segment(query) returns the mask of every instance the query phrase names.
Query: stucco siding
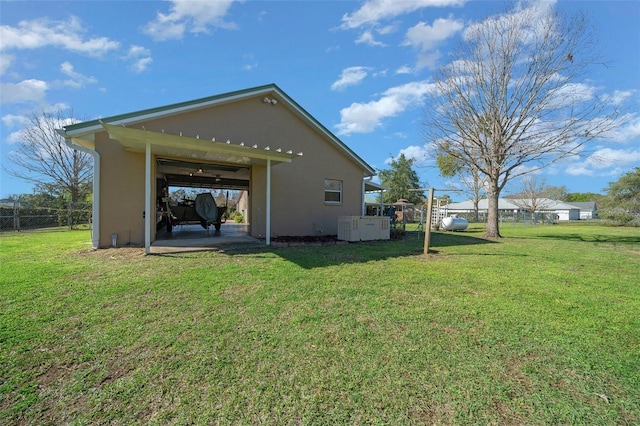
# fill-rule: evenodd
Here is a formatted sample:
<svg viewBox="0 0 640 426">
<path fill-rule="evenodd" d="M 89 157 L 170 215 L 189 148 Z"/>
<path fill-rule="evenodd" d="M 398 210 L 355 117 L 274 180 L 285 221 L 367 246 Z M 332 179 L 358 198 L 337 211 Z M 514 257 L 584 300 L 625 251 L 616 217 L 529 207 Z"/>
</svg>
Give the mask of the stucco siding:
<svg viewBox="0 0 640 426">
<path fill-rule="evenodd" d="M 143 243 L 144 227 L 143 213 L 144 209 L 145 155 L 125 151 L 120 144 L 109 139 L 107 133 L 98 133 L 96 137 L 96 150 L 100 153 L 101 163 L 100 190 L 100 247 L 107 247 L 111 245 L 111 234 L 118 233 L 118 245 L 132 244 L 139 245 Z"/>
</svg>

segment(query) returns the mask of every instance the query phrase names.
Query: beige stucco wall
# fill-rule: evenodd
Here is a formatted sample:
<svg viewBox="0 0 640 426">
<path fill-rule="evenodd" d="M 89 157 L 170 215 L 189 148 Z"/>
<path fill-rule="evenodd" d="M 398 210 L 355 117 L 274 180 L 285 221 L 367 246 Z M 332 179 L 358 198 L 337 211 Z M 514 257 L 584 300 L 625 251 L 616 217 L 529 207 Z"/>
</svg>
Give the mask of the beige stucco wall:
<svg viewBox="0 0 640 426">
<path fill-rule="evenodd" d="M 145 191 L 145 155 L 125 151 L 120 144 L 109 139 L 105 131 L 96 135 L 96 149 L 100 154 L 101 167 L 100 186 L 100 247 L 107 247 L 111 245 L 111 234 L 118 233 L 117 245 L 124 245 L 129 244 L 140 245 L 144 244 L 144 224 L 143 213 L 145 209 L 144 195 Z"/>
<path fill-rule="evenodd" d="M 178 134 L 205 139 L 228 140 L 235 144 L 243 142 L 247 145 L 257 144 L 261 148 L 268 146 L 272 149 L 280 148 L 284 151 L 302 152 L 303 156 L 294 158 L 291 163 L 281 163 L 272 167 L 271 197 L 271 236 L 336 234 L 338 216 L 361 214 L 363 168 L 351 158 L 331 144 L 327 138 L 300 118 L 283 102 L 273 105 L 262 102 L 263 95 L 254 98 L 137 124 L 129 127 L 145 127 L 146 130 Z M 145 154 L 126 152 L 117 141 L 109 140 L 106 133 L 98 133 L 96 147 L 101 156 L 101 203 L 100 246 L 110 245 L 110 233 L 119 233 L 119 243 L 143 244 L 144 181 Z M 264 164 L 251 166 L 251 180 L 247 210 L 253 236 L 264 237 L 266 228 L 266 168 Z M 343 202 L 337 206 L 324 203 L 324 179 L 342 180 L 343 184 Z M 155 201 L 155 170 L 153 171 L 153 195 Z"/>
</svg>

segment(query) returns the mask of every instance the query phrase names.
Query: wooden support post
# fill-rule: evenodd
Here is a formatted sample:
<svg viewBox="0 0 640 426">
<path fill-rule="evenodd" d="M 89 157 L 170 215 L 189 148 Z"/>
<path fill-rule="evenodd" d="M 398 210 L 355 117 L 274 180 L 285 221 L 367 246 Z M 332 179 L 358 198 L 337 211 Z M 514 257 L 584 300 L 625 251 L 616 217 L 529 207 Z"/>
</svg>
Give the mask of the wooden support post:
<svg viewBox="0 0 640 426">
<path fill-rule="evenodd" d="M 427 255 L 429 251 L 431 231 L 432 215 L 433 202 L 434 194 L 434 189 L 430 187 L 429 192 L 428 201 L 426 222 L 425 229 L 424 254 Z"/>
</svg>

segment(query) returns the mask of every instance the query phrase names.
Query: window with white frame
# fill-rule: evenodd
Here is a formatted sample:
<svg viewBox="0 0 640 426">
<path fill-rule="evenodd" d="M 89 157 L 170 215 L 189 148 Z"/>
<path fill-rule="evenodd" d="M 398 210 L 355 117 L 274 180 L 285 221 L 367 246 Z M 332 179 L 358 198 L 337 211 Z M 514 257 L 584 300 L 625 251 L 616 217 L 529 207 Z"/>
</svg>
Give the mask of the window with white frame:
<svg viewBox="0 0 640 426">
<path fill-rule="evenodd" d="M 336 204 L 342 203 L 342 192 L 343 182 L 339 180 L 325 179 L 324 184 L 324 197 L 325 203 Z"/>
</svg>

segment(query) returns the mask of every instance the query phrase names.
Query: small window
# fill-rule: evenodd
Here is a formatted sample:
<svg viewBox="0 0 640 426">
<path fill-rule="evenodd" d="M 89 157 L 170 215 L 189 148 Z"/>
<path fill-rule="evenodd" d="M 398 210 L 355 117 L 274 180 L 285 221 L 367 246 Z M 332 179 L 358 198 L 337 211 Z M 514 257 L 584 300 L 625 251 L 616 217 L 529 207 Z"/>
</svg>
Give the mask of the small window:
<svg viewBox="0 0 640 426">
<path fill-rule="evenodd" d="M 336 180 L 326 179 L 324 182 L 324 195 L 325 203 L 332 203 L 336 204 L 338 203 L 342 203 L 342 181 Z"/>
</svg>

